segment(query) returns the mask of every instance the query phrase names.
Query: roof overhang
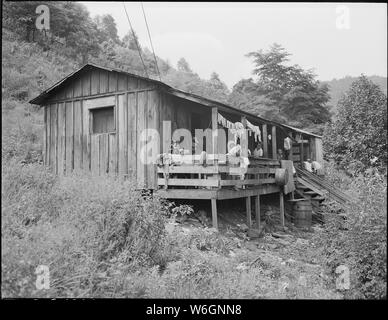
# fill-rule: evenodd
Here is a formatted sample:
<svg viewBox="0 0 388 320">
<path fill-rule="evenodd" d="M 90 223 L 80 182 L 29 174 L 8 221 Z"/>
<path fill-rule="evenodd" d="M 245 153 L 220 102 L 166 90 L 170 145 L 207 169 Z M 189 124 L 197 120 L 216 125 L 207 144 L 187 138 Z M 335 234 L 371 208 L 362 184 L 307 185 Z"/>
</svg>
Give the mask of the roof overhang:
<svg viewBox="0 0 388 320">
<path fill-rule="evenodd" d="M 242 110 L 233 107 L 220 102 L 180 90 L 174 88 L 160 81 L 124 71 L 118 69 L 110 68 L 88 63 L 59 81 L 49 88 L 44 91 L 38 96 L 29 101 L 30 104 L 43 105 L 45 102 L 55 90 L 75 76 L 90 69 L 96 68 L 112 72 L 116 72 L 128 75 L 139 79 L 157 84 L 162 90 L 168 94 L 190 101 L 209 107 L 216 107 L 225 112 L 240 115 L 244 115 L 250 122 L 259 122 L 280 127 L 285 132 L 294 131 L 310 136 L 321 138 L 321 136 L 303 130 L 266 119 Z"/>
</svg>

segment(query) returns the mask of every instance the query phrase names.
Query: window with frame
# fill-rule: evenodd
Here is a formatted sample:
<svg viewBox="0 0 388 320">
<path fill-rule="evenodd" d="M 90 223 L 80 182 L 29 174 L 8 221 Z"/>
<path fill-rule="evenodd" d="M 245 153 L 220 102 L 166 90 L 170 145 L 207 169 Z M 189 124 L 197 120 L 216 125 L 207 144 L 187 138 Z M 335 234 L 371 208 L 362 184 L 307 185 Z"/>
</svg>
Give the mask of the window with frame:
<svg viewBox="0 0 388 320">
<path fill-rule="evenodd" d="M 90 109 L 91 114 L 92 118 L 92 133 L 114 133 L 115 131 L 114 114 L 114 107 L 112 106 L 108 106 L 110 107 L 105 107 L 93 109 Z"/>
</svg>

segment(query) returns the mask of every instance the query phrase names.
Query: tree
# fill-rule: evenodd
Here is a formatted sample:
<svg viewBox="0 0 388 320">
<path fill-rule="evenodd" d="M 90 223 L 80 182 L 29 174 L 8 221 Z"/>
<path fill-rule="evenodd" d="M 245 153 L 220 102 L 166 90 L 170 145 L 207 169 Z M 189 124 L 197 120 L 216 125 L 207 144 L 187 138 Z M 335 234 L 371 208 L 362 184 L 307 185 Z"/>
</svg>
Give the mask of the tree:
<svg viewBox="0 0 388 320">
<path fill-rule="evenodd" d="M 135 43 L 139 43 L 138 41 L 138 37 L 136 33 L 134 31 L 134 35 L 136 36 L 133 36 L 132 32 L 129 32 L 123 37 L 122 42 L 123 46 L 129 49 L 134 50 L 138 50 L 137 48 L 137 44 Z"/>
<path fill-rule="evenodd" d="M 119 43 L 120 41 L 118 34 L 117 27 L 114 19 L 110 14 L 106 14 L 102 16 L 98 15 L 94 18 L 94 22 L 95 22 L 99 31 L 99 40 L 102 42 L 111 40 L 115 43 Z"/>
<path fill-rule="evenodd" d="M 193 72 L 190 67 L 187 61 L 182 57 L 182 59 L 181 57 L 177 63 L 177 67 L 178 71 L 189 73 L 193 73 Z"/>
<path fill-rule="evenodd" d="M 364 171 L 368 167 L 375 166 L 385 168 L 387 163 L 387 96 L 381 91 L 380 87 L 362 75 L 352 84 L 350 89 L 340 100 L 337 106 L 338 110 L 337 120 L 333 124 L 326 127 L 324 138 L 324 146 L 327 157 L 334 159 L 342 168 L 349 169 L 355 173 Z"/>
<path fill-rule="evenodd" d="M 328 90 L 327 86 L 321 85 L 319 81 L 315 80 L 315 76 L 311 70 L 304 71 L 299 65 L 288 65 L 290 54 L 286 52 L 284 48 L 277 44 L 274 44 L 267 53 L 262 50 L 254 52 L 248 53 L 247 56 L 252 58 L 255 65 L 253 73 L 256 77 L 255 86 L 249 83 L 250 86 L 257 94 L 266 98 L 269 105 L 274 111 L 271 115 L 272 119 L 283 119 L 287 121 L 292 121 L 302 127 L 308 126 L 312 123 L 317 124 L 327 122 L 330 118 L 330 113 L 326 105 L 329 99 Z"/>
<path fill-rule="evenodd" d="M 225 83 L 220 80 L 219 75 L 215 72 L 214 71 L 211 75 L 210 80 L 207 81 L 205 96 L 209 97 L 212 99 L 222 102 L 226 103 L 230 92 L 228 88 Z"/>
</svg>

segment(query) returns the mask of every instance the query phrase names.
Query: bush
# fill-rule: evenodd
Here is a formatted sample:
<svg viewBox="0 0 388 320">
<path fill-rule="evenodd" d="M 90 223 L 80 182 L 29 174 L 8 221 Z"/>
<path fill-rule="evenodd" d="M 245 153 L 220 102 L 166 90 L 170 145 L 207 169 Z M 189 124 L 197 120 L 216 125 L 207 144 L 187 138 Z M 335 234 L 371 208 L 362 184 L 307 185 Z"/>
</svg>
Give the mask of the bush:
<svg viewBox="0 0 388 320">
<path fill-rule="evenodd" d="M 326 215 L 325 231 L 319 240 L 324 248 L 327 259 L 327 263 L 332 273 L 340 265 L 346 265 L 350 271 L 350 290 L 346 294 L 347 298 L 386 299 L 386 234 L 387 230 L 386 199 L 386 178 L 378 174 L 366 177 L 360 175 L 349 182 L 349 178 L 342 174 L 343 179 L 339 179 L 341 175 L 337 170 L 336 175 L 337 185 L 343 187 L 346 183 L 351 191 L 358 196 L 358 201 L 349 207 L 340 206 L 333 204 Z M 345 213 L 346 218 L 335 213 L 341 210 Z"/>
<path fill-rule="evenodd" d="M 361 76 L 354 82 L 349 90 L 338 103 L 338 118 L 333 124 L 329 125 L 325 128 L 324 139 L 324 147 L 326 156 L 333 159 L 344 169 L 356 174 L 364 171 L 371 166 L 384 170 L 387 164 L 387 97 L 378 86 L 364 76 Z"/>
<path fill-rule="evenodd" d="M 2 292 L 4 297 L 33 297 L 40 296 L 55 297 L 96 296 L 109 294 L 104 291 L 100 291 L 101 273 L 110 276 L 116 272 L 127 272 L 143 267 L 163 264 L 165 260 L 164 254 L 165 240 L 165 217 L 167 213 L 166 207 L 161 200 L 155 197 L 143 197 L 140 191 L 134 190 L 130 181 L 121 181 L 114 179 L 77 174 L 59 179 L 37 164 L 23 166 L 13 161 L 3 168 L 2 209 Z M 36 291 L 34 269 L 39 265 L 49 265 L 51 289 L 47 291 Z"/>
</svg>

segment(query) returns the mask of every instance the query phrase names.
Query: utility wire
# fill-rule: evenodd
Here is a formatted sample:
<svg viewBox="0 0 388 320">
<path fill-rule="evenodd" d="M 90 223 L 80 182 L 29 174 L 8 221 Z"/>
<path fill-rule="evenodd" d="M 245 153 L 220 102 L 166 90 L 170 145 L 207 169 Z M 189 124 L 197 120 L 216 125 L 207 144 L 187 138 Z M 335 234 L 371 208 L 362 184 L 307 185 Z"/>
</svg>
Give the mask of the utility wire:
<svg viewBox="0 0 388 320">
<path fill-rule="evenodd" d="M 130 28 L 132 32 L 133 37 L 136 44 L 139 55 L 143 66 L 146 77 L 149 78 L 148 74 L 147 69 L 143 60 L 141 53 L 140 47 L 138 43 L 137 39 L 131 24 L 127 11 L 125 5 L 124 1 L 123 4 L 126 15 Z"/>
<path fill-rule="evenodd" d="M 159 77 L 160 81 L 162 81 L 156 57 L 153 45 L 152 40 L 149 29 L 146 17 L 145 12 L 142 1 L 141 3 L 141 7 L 142 7 L 143 14 L 145 21 L 150 42 L 153 53 L 155 63 L 156 67 Z"/>
</svg>

